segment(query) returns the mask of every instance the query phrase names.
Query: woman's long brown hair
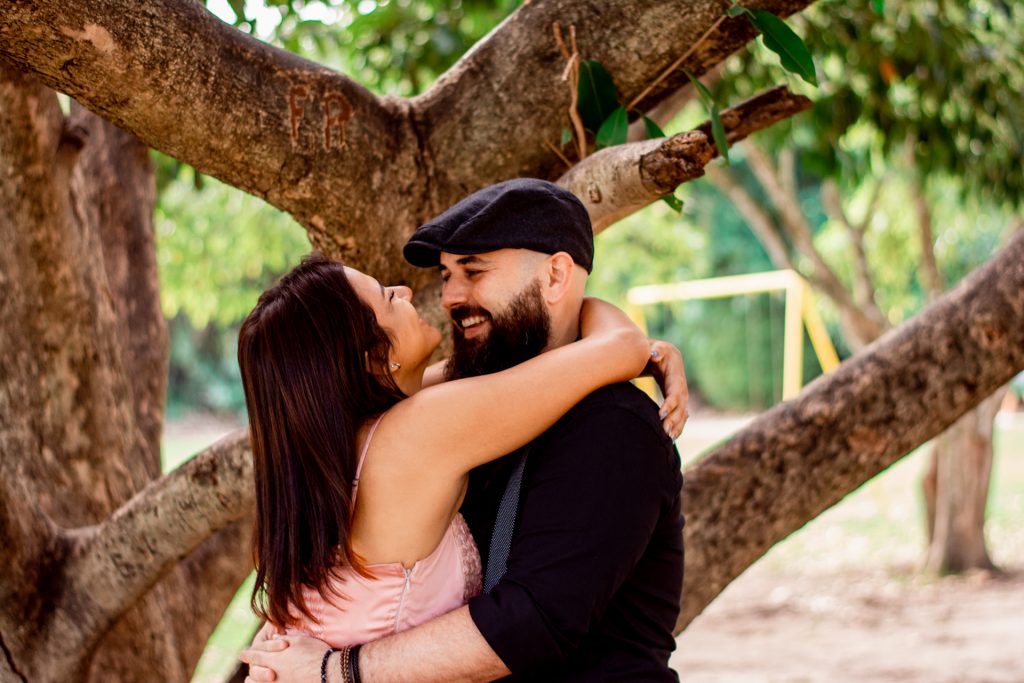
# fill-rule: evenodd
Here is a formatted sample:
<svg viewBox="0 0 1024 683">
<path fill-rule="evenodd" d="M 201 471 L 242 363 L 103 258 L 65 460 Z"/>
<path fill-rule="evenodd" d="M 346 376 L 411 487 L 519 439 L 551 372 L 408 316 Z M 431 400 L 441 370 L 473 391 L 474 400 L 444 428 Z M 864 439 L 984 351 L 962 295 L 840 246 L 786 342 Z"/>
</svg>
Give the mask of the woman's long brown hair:
<svg viewBox="0 0 1024 683">
<path fill-rule="evenodd" d="M 341 566 L 350 566 L 365 571 L 351 547 L 352 486 L 357 464 L 357 435 L 362 425 L 404 397 L 387 372 L 373 373 L 370 368 L 386 369 L 392 341 L 378 324 L 372 309 L 360 299 L 347 279 L 342 265 L 313 253 L 260 297 L 256 306 L 242 324 L 239 335 L 238 356 L 249 418 L 257 500 L 253 550 L 258 573 L 251 604 L 255 613 L 280 628 L 295 623 L 302 615 L 315 620 L 302 597 L 303 586 L 315 587 L 326 599 L 327 582 Z"/>
</svg>

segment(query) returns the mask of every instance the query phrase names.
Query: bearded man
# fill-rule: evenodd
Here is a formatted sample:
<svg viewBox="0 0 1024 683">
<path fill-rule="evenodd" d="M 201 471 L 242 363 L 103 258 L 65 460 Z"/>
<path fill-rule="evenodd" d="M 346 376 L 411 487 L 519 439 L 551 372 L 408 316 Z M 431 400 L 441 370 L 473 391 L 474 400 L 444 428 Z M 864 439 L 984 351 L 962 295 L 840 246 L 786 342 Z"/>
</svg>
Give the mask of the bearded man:
<svg viewBox="0 0 1024 683">
<path fill-rule="evenodd" d="M 629 383 L 620 383 L 594 391 L 529 446 L 473 471 L 462 511 L 483 557 L 484 591 L 465 606 L 422 625 L 360 647 L 357 668 L 362 682 L 529 680 L 571 682 L 623 681 L 652 683 L 679 680 L 669 667 L 683 575 L 681 464 L 673 443 L 685 419 L 685 407 L 665 406 L 660 416 L 656 405 Z M 416 231 L 403 250 L 413 265 L 439 268 L 443 280 L 442 303 L 453 323 L 453 352 L 444 370 L 447 379 L 497 372 L 578 338 L 580 308 L 593 258 L 593 233 L 585 206 L 567 190 L 540 180 L 517 178 L 474 193 Z M 281 682 L 302 681 L 317 670 L 327 646 L 310 638 L 292 636 L 255 645 L 242 660 L 273 669 Z M 261 671 L 250 680 L 275 680 Z"/>
</svg>

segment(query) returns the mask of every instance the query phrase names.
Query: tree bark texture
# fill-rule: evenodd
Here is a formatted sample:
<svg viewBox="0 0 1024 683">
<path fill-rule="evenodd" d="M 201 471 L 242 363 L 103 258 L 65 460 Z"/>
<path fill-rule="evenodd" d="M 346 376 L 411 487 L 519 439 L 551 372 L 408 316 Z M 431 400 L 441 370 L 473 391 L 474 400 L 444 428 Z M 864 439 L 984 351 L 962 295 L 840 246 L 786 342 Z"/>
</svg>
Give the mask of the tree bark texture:
<svg viewBox="0 0 1024 683">
<path fill-rule="evenodd" d="M 149 680 L 153 668 L 139 668 L 140 660 L 167 674 L 168 680 L 186 680 L 217 617 L 248 570 L 247 536 L 239 527 L 213 536 L 205 523 L 199 539 L 208 543 L 171 572 L 150 573 L 147 584 L 116 612 L 102 609 L 104 602 L 121 595 L 124 585 L 123 559 L 132 555 L 108 554 L 106 572 L 81 574 L 80 554 L 97 546 L 93 539 L 113 512 L 159 474 L 159 446 L 166 378 L 167 334 L 158 299 L 152 214 L 155 184 L 145 145 L 78 107 L 65 118 L 54 93 L 8 67 L 0 66 L 0 239 L 0 276 L 4 290 L 0 311 L 0 438 L 0 535 L 6 547 L 0 562 L 0 640 L 3 644 L 5 680 Z"/>
<path fill-rule="evenodd" d="M 424 287 L 434 275 L 409 267 L 395 255 L 416 226 L 478 188 L 502 180 L 526 175 L 554 180 L 564 172 L 564 164 L 547 144 L 557 144 L 568 117 L 569 91 L 561 78 L 565 63 L 552 34 L 553 23 L 575 26 L 581 57 L 598 60 L 610 71 L 624 101 L 635 97 L 722 16 L 723 6 L 714 0 L 618 0 L 600 3 L 571 0 L 526 3 L 421 96 L 410 100 L 375 96 L 342 75 L 269 46 L 228 27 L 191 0 L 154 0 L 143 4 L 114 0 L 0 0 L 0 56 L 34 72 L 44 84 L 67 93 L 146 143 L 261 198 L 290 213 L 308 229 L 315 246 L 387 281 Z M 681 66 L 698 76 L 756 36 L 747 18 L 726 19 Z M 685 74 L 676 70 L 637 105 L 644 112 L 688 84 Z M 812 0 L 764 0 L 749 4 L 786 16 L 805 7 Z"/>
<path fill-rule="evenodd" d="M 679 628 L 683 628 L 735 577 L 771 547 L 909 451 L 946 429 L 1024 368 L 1024 233 L 1018 233 L 998 255 L 913 319 L 886 334 L 834 372 L 816 379 L 796 398 L 767 411 L 734 438 L 687 471 L 685 484 L 686 532 L 686 576 Z"/>
</svg>

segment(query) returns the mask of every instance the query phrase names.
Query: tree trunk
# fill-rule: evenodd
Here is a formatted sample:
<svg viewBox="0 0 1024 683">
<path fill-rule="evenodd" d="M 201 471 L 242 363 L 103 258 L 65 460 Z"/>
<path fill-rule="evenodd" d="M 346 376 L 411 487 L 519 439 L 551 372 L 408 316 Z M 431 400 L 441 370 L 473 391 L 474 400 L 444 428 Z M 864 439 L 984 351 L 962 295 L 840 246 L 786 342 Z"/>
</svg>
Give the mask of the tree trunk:
<svg viewBox="0 0 1024 683">
<path fill-rule="evenodd" d="M 160 473 L 160 440 L 168 356 L 166 327 L 159 305 L 153 229 L 154 180 L 146 146 L 77 106 L 67 118 L 60 112 L 55 94 L 5 66 L 0 66 L 0 235 L 0 273 L 4 289 L 0 313 L 7 324 L 0 327 L 0 452 L 2 456 L 2 539 L 15 551 L 3 559 L 0 626 L 7 680 L 145 681 L 157 670 L 162 680 L 187 681 L 216 620 L 248 570 L 247 532 L 239 526 L 211 537 L 208 543 L 160 581 L 108 629 L 94 629 L 92 604 L 106 599 L 98 585 L 86 599 L 69 601 L 65 572 L 85 536 L 81 530 L 100 523 Z"/>
<path fill-rule="evenodd" d="M 926 571 L 941 574 L 958 573 L 974 569 L 996 570 L 987 549 L 984 531 L 985 517 L 993 458 L 993 432 L 995 418 L 1007 390 L 1002 388 L 984 401 L 974 410 L 961 417 L 955 424 L 935 440 L 929 470 L 922 485 L 926 507 L 926 525 L 929 541 L 925 564 Z"/>
</svg>

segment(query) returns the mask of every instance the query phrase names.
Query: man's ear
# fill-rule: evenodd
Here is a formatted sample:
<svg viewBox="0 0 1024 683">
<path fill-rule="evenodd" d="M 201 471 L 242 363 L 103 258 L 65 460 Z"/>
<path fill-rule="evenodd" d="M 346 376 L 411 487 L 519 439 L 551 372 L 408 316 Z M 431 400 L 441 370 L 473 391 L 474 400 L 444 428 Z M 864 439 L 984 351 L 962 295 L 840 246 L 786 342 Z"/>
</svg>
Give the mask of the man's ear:
<svg viewBox="0 0 1024 683">
<path fill-rule="evenodd" d="M 558 302 L 570 291 L 574 273 L 575 264 L 571 256 L 565 252 L 558 252 L 546 258 L 542 280 L 545 300 L 550 304 Z"/>
</svg>

